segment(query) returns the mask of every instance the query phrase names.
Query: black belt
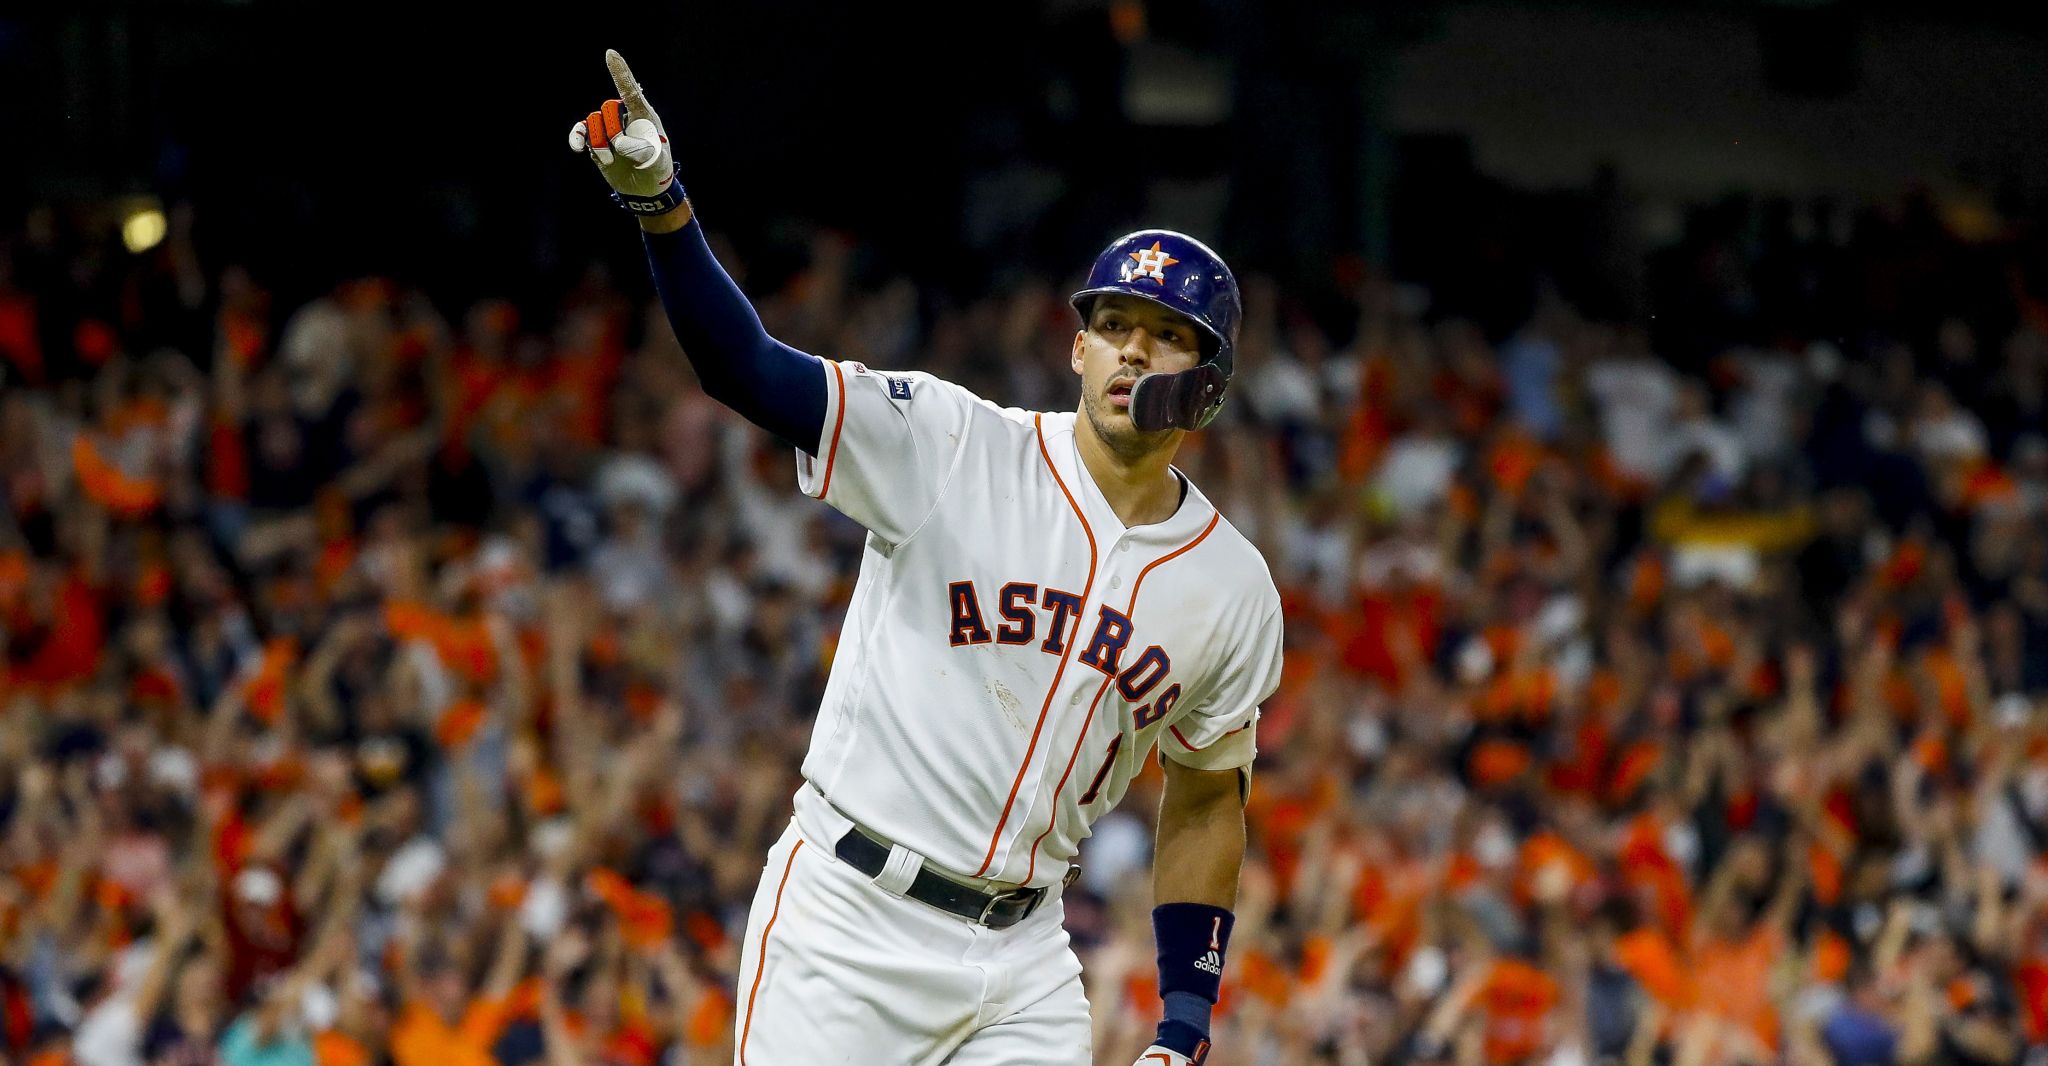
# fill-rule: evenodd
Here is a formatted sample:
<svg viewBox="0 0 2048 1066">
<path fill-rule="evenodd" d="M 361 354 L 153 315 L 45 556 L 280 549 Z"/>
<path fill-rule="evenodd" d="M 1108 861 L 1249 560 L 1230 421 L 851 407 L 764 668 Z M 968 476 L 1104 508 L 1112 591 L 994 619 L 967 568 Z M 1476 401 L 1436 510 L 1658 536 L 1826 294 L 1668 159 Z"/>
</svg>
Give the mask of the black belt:
<svg viewBox="0 0 2048 1066">
<path fill-rule="evenodd" d="M 1018 889 L 1002 893 L 992 893 L 973 888 L 935 873 L 928 867 L 922 865 L 904 895 L 926 904 L 990 928 L 1001 929 L 1015 925 L 1034 912 L 1048 893 L 1048 888 Z M 872 879 L 881 873 L 890 855 L 890 847 L 854 827 L 839 839 L 834 848 L 835 855 Z M 1068 881 L 1078 867 L 1071 867 Z"/>
</svg>

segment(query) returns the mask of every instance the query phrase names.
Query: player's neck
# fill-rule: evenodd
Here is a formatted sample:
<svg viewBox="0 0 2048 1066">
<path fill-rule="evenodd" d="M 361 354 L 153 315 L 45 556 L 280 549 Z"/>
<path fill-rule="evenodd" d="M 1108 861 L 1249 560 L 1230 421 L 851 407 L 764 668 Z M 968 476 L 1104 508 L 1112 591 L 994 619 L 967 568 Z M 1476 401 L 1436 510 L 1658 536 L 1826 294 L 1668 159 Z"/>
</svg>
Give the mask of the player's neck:
<svg viewBox="0 0 2048 1066">
<path fill-rule="evenodd" d="M 1178 443 L 1147 452 L 1135 458 L 1127 458 L 1116 453 L 1096 433 L 1084 414 L 1076 419 L 1075 438 L 1083 466 L 1119 520 L 1127 527 L 1153 524 L 1171 518 L 1181 503 L 1181 485 L 1169 467 Z"/>
</svg>

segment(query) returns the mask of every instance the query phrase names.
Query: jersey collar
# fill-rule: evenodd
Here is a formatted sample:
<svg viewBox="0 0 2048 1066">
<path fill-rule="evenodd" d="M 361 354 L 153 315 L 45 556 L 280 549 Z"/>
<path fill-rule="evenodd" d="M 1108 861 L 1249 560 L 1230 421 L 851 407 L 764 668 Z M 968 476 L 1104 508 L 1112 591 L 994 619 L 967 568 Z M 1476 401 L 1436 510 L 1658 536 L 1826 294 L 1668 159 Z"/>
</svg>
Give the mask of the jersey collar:
<svg viewBox="0 0 2048 1066">
<path fill-rule="evenodd" d="M 1169 467 L 1182 484 L 1183 492 L 1178 508 L 1171 516 L 1159 522 L 1125 527 L 1081 460 L 1073 427 L 1077 414 L 1064 412 L 1056 432 L 1049 415 L 1042 424 L 1049 437 L 1056 435 L 1065 439 L 1050 441 L 1050 452 L 1062 466 L 1061 475 L 1070 478 L 1088 521 L 1098 532 L 1109 531 L 1111 543 L 1127 539 L 1134 543 L 1183 543 L 1208 523 L 1217 510 L 1190 478 L 1176 467 Z"/>
</svg>

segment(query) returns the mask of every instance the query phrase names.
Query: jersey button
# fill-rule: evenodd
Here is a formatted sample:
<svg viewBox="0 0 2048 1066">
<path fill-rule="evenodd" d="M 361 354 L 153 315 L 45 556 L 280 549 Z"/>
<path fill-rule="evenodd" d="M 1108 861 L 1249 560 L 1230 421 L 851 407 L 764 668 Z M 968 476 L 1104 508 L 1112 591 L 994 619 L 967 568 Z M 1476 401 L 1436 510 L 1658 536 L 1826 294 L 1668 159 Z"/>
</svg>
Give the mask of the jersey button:
<svg viewBox="0 0 2048 1066">
<path fill-rule="evenodd" d="M 1119 542 L 1119 551 L 1128 552 L 1131 547 L 1130 541 L 1127 539 Z"/>
<path fill-rule="evenodd" d="M 1120 577 L 1112 577 L 1110 584 L 1111 589 L 1121 589 L 1122 581 Z"/>
</svg>

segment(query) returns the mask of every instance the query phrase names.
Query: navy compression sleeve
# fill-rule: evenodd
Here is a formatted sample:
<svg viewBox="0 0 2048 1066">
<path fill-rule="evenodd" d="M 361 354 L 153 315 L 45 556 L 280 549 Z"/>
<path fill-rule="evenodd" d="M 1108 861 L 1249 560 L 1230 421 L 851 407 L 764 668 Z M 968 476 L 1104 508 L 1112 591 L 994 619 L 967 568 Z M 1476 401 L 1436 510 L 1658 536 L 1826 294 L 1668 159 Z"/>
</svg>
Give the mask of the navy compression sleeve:
<svg viewBox="0 0 2048 1066">
<path fill-rule="evenodd" d="M 694 218 L 680 230 L 669 234 L 643 233 L 655 284 L 669 322 L 708 395 L 762 428 L 815 456 L 823 428 L 827 399 L 822 363 L 818 358 L 778 342 L 767 333 L 752 306 L 713 256 L 699 222 Z"/>
</svg>

